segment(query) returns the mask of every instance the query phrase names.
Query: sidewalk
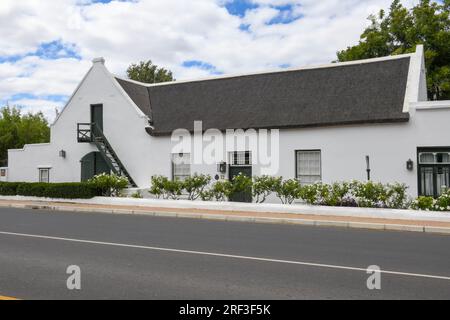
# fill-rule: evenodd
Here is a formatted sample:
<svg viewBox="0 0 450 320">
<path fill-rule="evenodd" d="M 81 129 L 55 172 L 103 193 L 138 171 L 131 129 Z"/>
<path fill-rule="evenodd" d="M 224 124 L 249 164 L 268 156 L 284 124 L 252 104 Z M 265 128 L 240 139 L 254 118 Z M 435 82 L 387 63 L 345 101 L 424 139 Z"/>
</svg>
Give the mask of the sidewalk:
<svg viewBox="0 0 450 320">
<path fill-rule="evenodd" d="M 337 215 L 322 215 L 294 213 L 258 212 L 252 211 L 224 209 L 180 208 L 175 202 L 173 207 L 162 207 L 154 206 L 132 205 L 90 204 L 85 203 L 42 201 L 32 200 L 9 200 L 0 199 L 0 207 L 7 207 L 29 209 L 35 209 L 87 213 L 126 214 L 145 215 L 163 217 L 186 218 L 261 223 L 286 224 L 315 226 L 338 227 L 368 229 L 402 231 L 448 234 L 450 234 L 450 221 L 422 220 L 391 219 L 381 218 L 374 218 Z"/>
</svg>

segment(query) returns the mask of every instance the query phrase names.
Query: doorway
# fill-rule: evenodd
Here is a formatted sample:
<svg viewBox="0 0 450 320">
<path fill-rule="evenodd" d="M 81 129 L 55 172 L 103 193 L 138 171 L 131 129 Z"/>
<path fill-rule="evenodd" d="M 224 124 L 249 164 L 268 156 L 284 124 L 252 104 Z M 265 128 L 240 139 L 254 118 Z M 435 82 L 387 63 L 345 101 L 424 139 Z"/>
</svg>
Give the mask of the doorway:
<svg viewBox="0 0 450 320">
<path fill-rule="evenodd" d="M 248 177 L 252 178 L 252 163 L 251 152 L 231 152 L 230 155 L 229 178 L 230 182 L 235 177 L 241 174 Z M 237 202 L 252 203 L 253 201 L 252 192 L 238 192 L 231 195 L 230 200 L 232 202 Z"/>
<path fill-rule="evenodd" d="M 84 156 L 81 160 L 81 182 L 85 182 L 97 175 L 104 173 L 108 174 L 112 173 L 110 168 L 100 153 L 101 152 L 93 152 Z"/>
<path fill-rule="evenodd" d="M 99 129 L 103 132 L 103 106 L 102 104 L 99 104 L 95 105 L 91 105 L 91 123 L 95 123 Z"/>
</svg>

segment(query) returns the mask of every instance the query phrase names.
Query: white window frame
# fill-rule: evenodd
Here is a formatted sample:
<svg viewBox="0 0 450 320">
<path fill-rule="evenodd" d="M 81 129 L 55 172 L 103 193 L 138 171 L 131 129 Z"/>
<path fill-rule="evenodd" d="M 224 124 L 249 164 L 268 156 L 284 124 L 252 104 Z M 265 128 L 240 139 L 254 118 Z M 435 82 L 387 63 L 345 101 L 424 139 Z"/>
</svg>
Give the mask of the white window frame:
<svg viewBox="0 0 450 320">
<path fill-rule="evenodd" d="M 309 185 L 322 182 L 322 151 L 317 149 L 318 150 L 296 150 L 295 153 L 295 163 L 296 177 L 300 182 L 303 185 Z M 308 154 L 318 154 L 319 156 L 318 172 L 313 173 L 309 172 L 303 172 L 302 174 L 301 169 L 299 163 L 299 158 L 301 153 Z"/>
<path fill-rule="evenodd" d="M 176 180 L 183 181 L 187 178 L 191 176 L 191 169 L 192 171 L 191 164 L 191 154 L 189 153 L 180 153 L 178 154 L 172 154 L 171 156 L 172 170 L 172 180 L 174 181 Z M 184 170 L 187 172 L 184 174 L 178 174 L 178 171 L 177 166 L 185 166 Z M 188 157 L 186 156 L 190 157 L 187 159 L 189 159 L 188 163 L 178 163 L 177 159 L 182 159 Z"/>
<path fill-rule="evenodd" d="M 38 168 L 39 176 L 39 182 L 42 183 L 50 183 L 50 172 L 51 168 Z M 42 173 L 44 172 L 47 171 L 47 176 L 45 180 L 43 180 L 43 176 Z"/>
</svg>

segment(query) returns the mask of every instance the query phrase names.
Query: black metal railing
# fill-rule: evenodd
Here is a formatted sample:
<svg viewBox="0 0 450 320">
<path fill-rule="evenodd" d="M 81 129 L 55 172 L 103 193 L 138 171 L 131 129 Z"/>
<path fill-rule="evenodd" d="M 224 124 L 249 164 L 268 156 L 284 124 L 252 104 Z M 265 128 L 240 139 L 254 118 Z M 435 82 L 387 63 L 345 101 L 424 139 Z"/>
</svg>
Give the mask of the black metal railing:
<svg viewBox="0 0 450 320">
<path fill-rule="evenodd" d="M 97 147 L 100 153 L 112 171 L 116 174 L 120 176 L 125 176 L 128 180 L 131 186 L 138 187 L 134 181 L 131 176 L 128 172 L 111 145 L 100 127 L 95 123 L 79 123 L 78 126 L 78 142 L 83 143 L 94 143 Z"/>
<path fill-rule="evenodd" d="M 89 143 L 93 142 L 92 137 L 92 125 L 94 124 L 88 123 L 79 123 L 77 127 L 77 132 L 78 142 L 81 143 Z"/>
</svg>

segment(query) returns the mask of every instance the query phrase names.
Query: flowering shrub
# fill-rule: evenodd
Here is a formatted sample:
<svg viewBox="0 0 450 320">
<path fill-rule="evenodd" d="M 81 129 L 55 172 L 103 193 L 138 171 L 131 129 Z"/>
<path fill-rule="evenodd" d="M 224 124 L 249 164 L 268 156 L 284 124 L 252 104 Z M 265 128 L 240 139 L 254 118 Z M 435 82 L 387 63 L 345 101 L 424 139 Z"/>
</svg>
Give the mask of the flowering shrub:
<svg viewBox="0 0 450 320">
<path fill-rule="evenodd" d="M 435 200 L 433 197 L 429 197 L 421 196 L 422 197 L 418 197 L 415 201 L 412 202 L 411 207 L 412 209 L 416 210 L 420 210 L 429 211 L 433 210 Z"/>
<path fill-rule="evenodd" d="M 118 197 L 122 195 L 122 191 L 128 186 L 129 182 L 126 177 L 120 176 L 113 174 L 111 175 L 103 173 L 94 177 L 87 182 L 99 190 L 102 196 L 109 197 Z"/>
<path fill-rule="evenodd" d="M 373 208 L 410 209 L 432 211 L 450 211 L 450 189 L 446 190 L 437 200 L 431 197 L 420 197 L 412 202 L 407 194 L 408 186 L 399 183 L 389 184 L 383 184 L 370 181 L 366 182 L 355 181 L 351 182 L 339 182 L 331 184 L 316 183 L 316 184 L 302 186 L 297 179 L 284 180 L 280 177 L 274 177 L 266 176 L 250 178 L 241 174 L 235 177 L 232 181 L 224 180 L 210 184 L 211 176 L 196 175 L 184 181 L 172 181 L 162 176 L 153 177 L 150 193 L 159 198 L 178 200 L 184 192 L 189 200 L 195 200 L 200 199 L 204 201 L 228 201 L 233 194 L 241 192 L 252 193 L 256 203 L 264 203 L 271 194 L 275 194 L 280 199 L 282 204 L 292 204 L 296 200 L 303 201 L 310 205 Z"/>
<path fill-rule="evenodd" d="M 436 211 L 450 211 L 450 189 L 445 190 L 443 193 L 439 198 L 435 200 L 433 209 Z"/>
<path fill-rule="evenodd" d="M 275 192 L 278 198 L 281 200 L 282 204 L 291 204 L 297 199 L 299 199 L 301 192 L 302 187 L 301 186 L 299 181 L 294 179 L 290 179 L 290 180 L 283 181 L 275 187 Z"/>
<path fill-rule="evenodd" d="M 149 193 L 154 194 L 159 200 L 160 198 L 167 199 L 178 200 L 182 194 L 183 188 L 183 182 L 178 180 L 172 181 L 166 177 L 162 176 L 154 176 L 152 178 L 151 187 Z"/>
<path fill-rule="evenodd" d="M 213 184 L 210 188 L 209 190 L 206 190 L 201 193 L 201 199 L 204 201 L 213 201 L 211 200 L 219 201 L 224 202 L 222 201 L 226 201 L 229 199 L 233 192 L 233 187 L 231 182 L 226 180 L 222 181 L 218 181 Z"/>
<path fill-rule="evenodd" d="M 253 196 L 255 199 L 256 203 L 264 203 L 269 195 L 273 193 L 279 188 L 282 183 L 282 177 L 278 178 L 269 176 L 263 176 L 259 177 L 255 177 L 253 181 Z"/>
<path fill-rule="evenodd" d="M 194 201 L 200 198 L 205 189 L 209 184 L 211 181 L 211 176 L 194 174 L 196 175 L 187 178 L 183 183 L 183 188 L 188 194 L 188 200 Z"/>
</svg>

